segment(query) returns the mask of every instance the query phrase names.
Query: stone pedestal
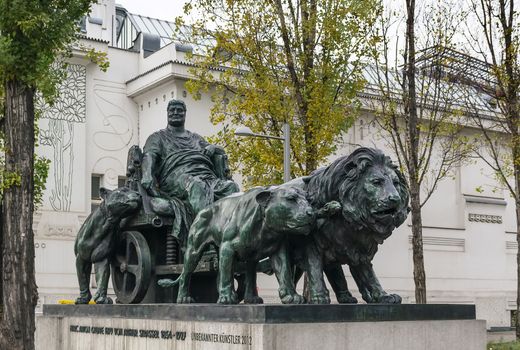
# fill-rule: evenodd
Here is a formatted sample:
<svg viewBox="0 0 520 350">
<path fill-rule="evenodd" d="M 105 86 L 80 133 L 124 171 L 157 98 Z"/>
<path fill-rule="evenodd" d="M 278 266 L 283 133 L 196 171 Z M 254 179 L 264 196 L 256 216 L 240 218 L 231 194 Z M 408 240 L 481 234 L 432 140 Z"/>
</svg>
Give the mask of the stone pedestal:
<svg viewBox="0 0 520 350">
<path fill-rule="evenodd" d="M 475 320 L 475 308 L 471 305 L 255 305 L 240 305 L 228 306 L 209 304 L 178 305 L 174 304 L 156 304 L 152 305 L 43 305 L 43 315 L 37 318 L 36 348 L 41 350 L 110 349 L 126 350 L 135 349 L 256 349 L 365 349 L 405 350 L 434 349 L 484 349 L 486 342 L 485 321 Z"/>
</svg>

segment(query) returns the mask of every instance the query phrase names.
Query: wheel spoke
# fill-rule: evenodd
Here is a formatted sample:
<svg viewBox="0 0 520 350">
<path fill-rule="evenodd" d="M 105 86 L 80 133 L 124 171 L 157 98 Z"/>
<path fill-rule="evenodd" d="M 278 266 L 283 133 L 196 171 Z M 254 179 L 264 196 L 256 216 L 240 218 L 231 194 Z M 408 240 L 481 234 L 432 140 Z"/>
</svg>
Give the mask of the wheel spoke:
<svg viewBox="0 0 520 350">
<path fill-rule="evenodd" d="M 131 259 L 131 245 L 132 243 L 129 238 L 128 240 L 127 238 L 126 243 L 126 254 L 125 256 L 128 263 L 130 263 Z"/>
<path fill-rule="evenodd" d="M 127 271 L 132 274 L 136 276 L 136 277 L 140 276 L 141 272 L 139 265 L 127 265 Z"/>
<path fill-rule="evenodd" d="M 115 291 L 119 301 L 125 304 L 136 303 L 140 302 L 145 296 L 151 281 L 151 254 L 145 237 L 139 232 L 135 231 L 127 231 L 122 233 L 120 242 L 115 255 L 111 262 L 113 271 L 112 279 Z"/>
<path fill-rule="evenodd" d="M 120 264 L 126 263 L 126 260 L 124 256 L 120 255 L 116 255 L 116 257 L 113 261 L 113 265 L 119 268 L 122 265 Z"/>
<path fill-rule="evenodd" d="M 122 290 L 123 290 L 125 294 L 127 290 L 128 278 L 129 273 L 128 275 L 128 273 L 124 273 L 123 276 L 123 281 Z"/>
</svg>

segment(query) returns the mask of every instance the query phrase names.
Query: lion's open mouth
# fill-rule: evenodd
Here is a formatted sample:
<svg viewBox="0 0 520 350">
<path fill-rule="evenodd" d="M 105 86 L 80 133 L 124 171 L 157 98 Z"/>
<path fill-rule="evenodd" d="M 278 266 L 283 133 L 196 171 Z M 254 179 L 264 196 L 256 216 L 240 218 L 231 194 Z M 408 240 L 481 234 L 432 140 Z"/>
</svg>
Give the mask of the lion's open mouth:
<svg viewBox="0 0 520 350">
<path fill-rule="evenodd" d="M 385 208 L 387 209 L 378 210 L 373 212 L 374 215 L 381 216 L 393 215 L 396 213 L 396 209 L 394 208 Z"/>
<path fill-rule="evenodd" d="M 302 224 L 301 223 L 297 225 L 295 224 L 288 224 L 287 226 L 290 231 L 294 233 L 303 234 L 307 234 L 309 233 L 311 228 L 311 224 L 310 223 Z"/>
<path fill-rule="evenodd" d="M 287 225 L 289 229 L 300 229 L 310 227 L 310 223 L 307 223 L 303 224 L 297 224 L 299 225 L 293 224 L 289 224 Z"/>
</svg>

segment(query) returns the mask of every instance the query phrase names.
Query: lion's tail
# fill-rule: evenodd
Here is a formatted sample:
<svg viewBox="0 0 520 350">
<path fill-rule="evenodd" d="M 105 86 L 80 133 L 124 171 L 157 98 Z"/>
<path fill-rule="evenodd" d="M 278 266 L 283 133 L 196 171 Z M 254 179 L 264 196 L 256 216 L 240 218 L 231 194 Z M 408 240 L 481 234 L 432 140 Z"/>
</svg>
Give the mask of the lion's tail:
<svg viewBox="0 0 520 350">
<path fill-rule="evenodd" d="M 157 281 L 158 285 L 164 288 L 171 287 L 176 285 L 179 284 L 180 280 L 180 275 L 176 280 L 168 279 L 161 279 Z"/>
</svg>

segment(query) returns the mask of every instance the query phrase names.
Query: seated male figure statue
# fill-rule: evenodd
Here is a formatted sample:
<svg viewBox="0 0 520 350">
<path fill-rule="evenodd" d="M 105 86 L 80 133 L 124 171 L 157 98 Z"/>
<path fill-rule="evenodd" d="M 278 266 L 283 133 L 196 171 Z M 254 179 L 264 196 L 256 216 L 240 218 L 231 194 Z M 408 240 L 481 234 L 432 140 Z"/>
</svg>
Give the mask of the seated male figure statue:
<svg viewBox="0 0 520 350">
<path fill-rule="evenodd" d="M 224 172 L 217 168 L 215 159 L 220 155 L 226 157 L 223 148 L 208 143 L 199 135 L 185 129 L 186 107 L 185 102 L 178 100 L 171 100 L 167 106 L 168 123 L 167 127 L 156 132 L 149 136 L 143 149 L 142 172 L 142 178 L 141 183 L 151 196 L 163 198 L 170 201 L 176 215 L 179 216 L 179 205 L 175 206 L 176 200 L 188 203 L 192 213 L 180 215 L 186 217 L 194 217 L 200 211 L 215 201 L 239 190 L 238 185 L 230 179 L 229 174 Z M 174 225 L 174 234 L 179 238 L 179 225 Z M 190 222 L 185 222 L 185 227 L 189 229 Z"/>
</svg>

